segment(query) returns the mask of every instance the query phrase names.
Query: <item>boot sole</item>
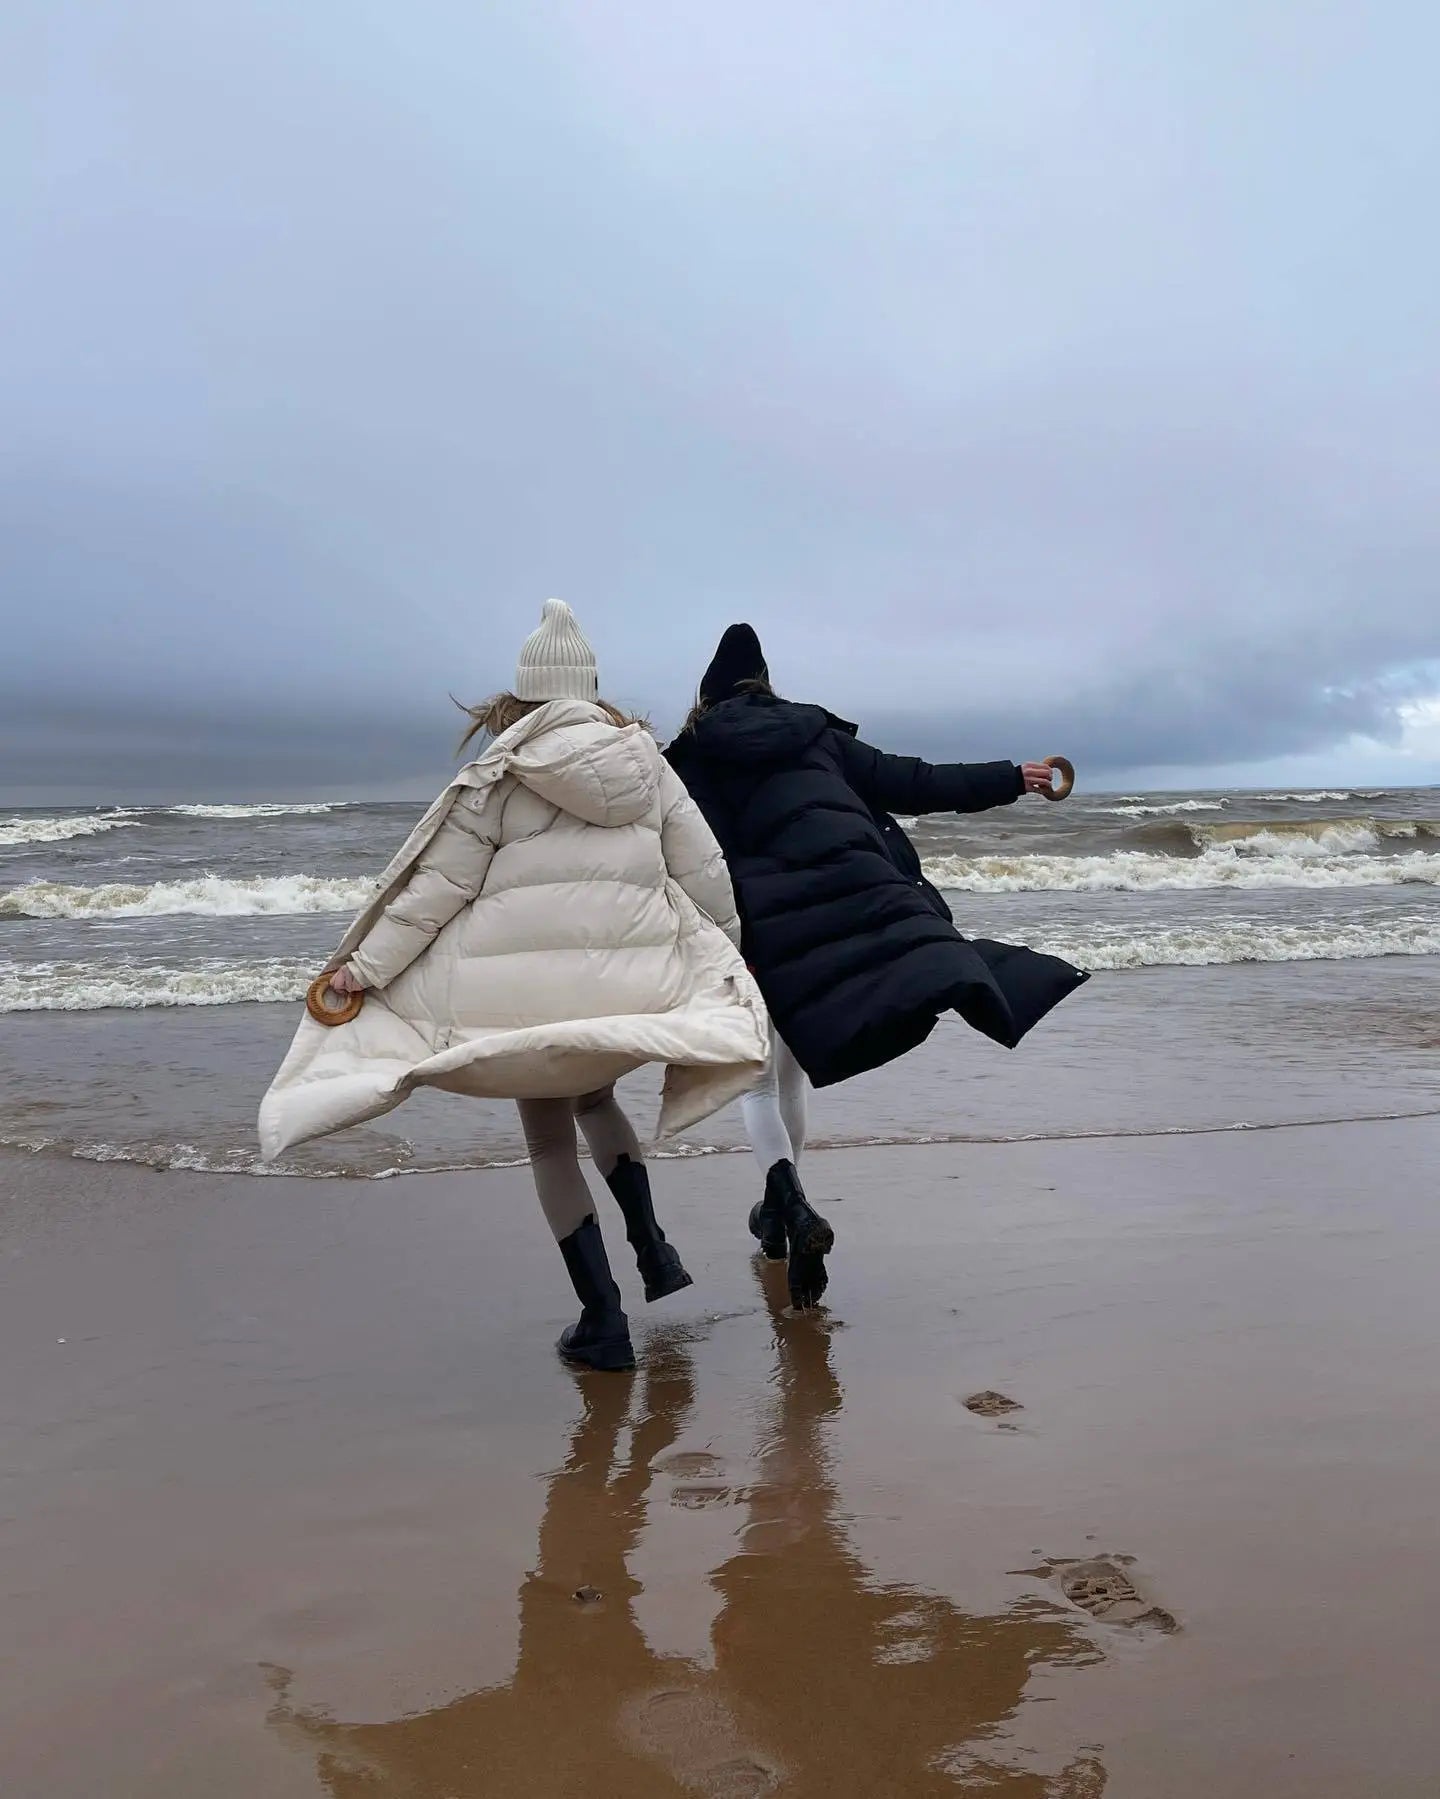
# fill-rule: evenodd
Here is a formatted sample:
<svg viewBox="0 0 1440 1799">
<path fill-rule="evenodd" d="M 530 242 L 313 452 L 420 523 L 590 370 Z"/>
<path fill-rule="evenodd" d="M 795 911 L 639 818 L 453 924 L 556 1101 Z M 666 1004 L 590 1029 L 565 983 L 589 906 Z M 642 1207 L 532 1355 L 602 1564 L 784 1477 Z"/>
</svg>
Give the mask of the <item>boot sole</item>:
<svg viewBox="0 0 1440 1799">
<path fill-rule="evenodd" d="M 834 1249 L 835 1231 L 826 1221 L 817 1216 L 811 1219 L 804 1220 L 791 1239 L 789 1261 L 788 1282 L 792 1304 L 800 1311 L 815 1306 L 828 1288 L 828 1273 L 825 1267 L 825 1257 Z"/>
<path fill-rule="evenodd" d="M 647 1283 L 644 1290 L 644 1297 L 647 1302 L 652 1303 L 693 1285 L 693 1279 L 682 1267 L 678 1267 L 652 1285 Z"/>
<path fill-rule="evenodd" d="M 568 1365 L 587 1368 L 596 1371 L 633 1371 L 636 1366 L 633 1346 L 627 1339 L 573 1349 L 560 1342 L 555 1345 L 559 1355 Z"/>
</svg>

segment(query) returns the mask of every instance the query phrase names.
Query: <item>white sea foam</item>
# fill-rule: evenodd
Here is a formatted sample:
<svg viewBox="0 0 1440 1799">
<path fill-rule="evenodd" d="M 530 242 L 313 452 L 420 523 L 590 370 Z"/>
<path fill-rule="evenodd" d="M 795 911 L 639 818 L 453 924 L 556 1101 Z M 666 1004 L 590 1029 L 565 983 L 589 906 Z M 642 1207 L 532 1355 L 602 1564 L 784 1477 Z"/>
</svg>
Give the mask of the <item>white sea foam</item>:
<svg viewBox="0 0 1440 1799">
<path fill-rule="evenodd" d="M 182 914 L 209 916 L 254 916 L 272 914 L 342 913 L 355 912 L 374 894 L 375 884 L 371 879 L 296 875 L 235 877 L 207 875 L 198 878 L 141 885 L 110 883 L 92 886 L 36 880 L 0 893 L 0 916 L 61 919 L 148 917 Z"/>
<path fill-rule="evenodd" d="M 470 1173 L 478 1170 L 509 1169 L 526 1166 L 528 1158 L 512 1151 L 481 1152 L 459 1161 L 386 1163 L 377 1167 L 358 1162 L 319 1167 L 312 1162 L 262 1161 L 254 1147 L 216 1145 L 209 1148 L 186 1142 L 115 1143 L 106 1141 L 76 1141 L 32 1132 L 0 1133 L 0 1148 L 37 1155 L 59 1155 L 85 1161 L 134 1164 L 160 1171 L 199 1172 L 272 1178 L 388 1180 L 415 1174 Z M 647 1159 L 676 1159 L 685 1153 L 750 1153 L 738 1150 L 687 1151 L 681 1146 L 647 1150 Z"/>
<path fill-rule="evenodd" d="M 139 1143 L 79 1142 L 33 1133 L 0 1134 L 0 1148 L 40 1155 L 58 1155 L 104 1163 L 132 1163 L 158 1170 L 193 1171 L 275 1178 L 390 1180 L 398 1177 L 524 1167 L 528 1158 L 502 1152 L 453 1162 L 388 1164 L 377 1168 L 360 1165 L 321 1166 L 285 1162 L 263 1163 L 252 1149 L 216 1147 L 209 1150 L 190 1143 Z M 1243 1120 L 1126 1128 L 1056 1129 L 1052 1131 L 885 1133 L 862 1137 L 813 1138 L 810 1148 L 848 1150 L 922 1144 L 993 1144 L 1088 1141 L 1133 1141 L 1239 1133 L 1305 1130 L 1340 1124 L 1392 1122 L 1440 1116 L 1434 1108 L 1273 1119 L 1259 1123 Z M 646 1152 L 655 1160 L 750 1154 L 743 1146 L 688 1145 L 684 1142 Z"/>
<path fill-rule="evenodd" d="M 1387 912 L 1381 917 L 1320 921 L 1212 918 L 1185 925 L 1155 926 L 1090 922 L 1054 925 L 1027 940 L 1032 946 L 1094 970 L 1131 970 L 1147 968 L 1440 955 L 1440 914 Z M 0 1013 L 217 1006 L 245 1003 L 299 1002 L 314 971 L 310 964 L 290 959 L 231 961 L 210 959 L 179 967 L 85 961 L 29 963 L 0 962 Z"/>
<path fill-rule="evenodd" d="M 396 1166 L 369 1174 L 365 1169 L 308 1167 L 280 1162 L 265 1164 L 253 1149 L 224 1148 L 206 1149 L 186 1142 L 122 1144 L 106 1142 L 77 1142 L 36 1133 L 0 1134 L 0 1147 L 36 1155 L 64 1155 L 75 1159 L 105 1163 L 130 1163 L 160 1171 L 201 1172 L 258 1176 L 299 1176 L 311 1179 L 347 1178 L 388 1178 L 410 1171 Z"/>
<path fill-rule="evenodd" d="M 1261 827 L 1193 826 L 1191 836 L 1204 849 L 1228 849 L 1241 856 L 1319 858 L 1335 856 L 1372 855 L 1382 847 L 1382 831 L 1369 820 L 1348 820 L 1323 823 Z M 1416 834 L 1413 825 L 1408 834 Z"/>
<path fill-rule="evenodd" d="M 1030 946 L 1062 957 L 1090 970 L 1124 970 L 1163 967 L 1358 959 L 1392 956 L 1440 955 L 1440 917 L 1427 914 L 1397 915 L 1387 910 L 1388 915 L 1369 919 L 1318 921 L 1287 921 L 1213 918 L 1187 925 L 1143 930 L 1084 926 L 1054 928 L 1033 939 Z"/>
<path fill-rule="evenodd" d="M 1372 855 L 1390 842 L 1440 837 L 1440 820 L 1384 820 L 1366 817 L 1346 819 L 1249 823 L 1196 824 L 1190 827 L 1191 838 L 1199 847 L 1229 847 L 1243 855 Z"/>
<path fill-rule="evenodd" d="M 0 820 L 0 846 L 8 847 L 64 841 L 94 835 L 139 823 L 135 816 L 123 813 L 101 815 L 82 815 L 67 817 L 9 818 Z"/>
<path fill-rule="evenodd" d="M 1219 811 L 1225 809 L 1228 802 L 1223 799 L 1208 800 L 1194 799 L 1161 804 L 1131 803 L 1121 803 L 1103 809 L 1113 816 L 1136 817 L 1181 815 L 1190 812 Z"/>
<path fill-rule="evenodd" d="M 114 1008 L 215 1006 L 244 1002 L 294 1001 L 302 998 L 314 969 L 290 958 L 248 961 L 201 960 L 182 967 L 88 961 L 0 962 L 0 1013 L 36 1011 L 84 1011 Z"/>
<path fill-rule="evenodd" d="M 1340 803 L 1358 800 L 1371 801 L 1388 797 L 1388 790 L 1310 790 L 1306 791 L 1261 793 L 1253 796 L 1257 801 L 1268 803 Z"/>
<path fill-rule="evenodd" d="M 1337 888 L 1440 884 L 1440 856 L 1419 851 L 1390 857 L 1366 856 L 1309 844 L 1258 845 L 1253 838 L 1243 846 L 1233 843 L 1208 845 L 1198 856 L 1185 858 L 1142 851 L 1122 851 L 1103 856 L 936 857 L 925 862 L 925 875 L 941 889 L 965 892 L 1103 892 L 1184 891 L 1223 888 Z"/>
<path fill-rule="evenodd" d="M 321 814 L 331 812 L 339 802 L 321 802 L 301 803 L 268 802 L 247 804 L 176 804 L 163 809 L 170 814 L 205 819 L 223 820 Z"/>
<path fill-rule="evenodd" d="M 286 816 L 324 814 L 343 806 L 345 802 L 268 802 L 249 804 L 182 804 L 163 807 L 123 808 L 108 813 L 65 816 L 24 817 L 16 816 L 0 819 L 0 848 L 56 842 L 97 835 L 118 828 L 139 826 L 156 817 L 173 816 L 210 820 L 271 819 Z"/>
</svg>

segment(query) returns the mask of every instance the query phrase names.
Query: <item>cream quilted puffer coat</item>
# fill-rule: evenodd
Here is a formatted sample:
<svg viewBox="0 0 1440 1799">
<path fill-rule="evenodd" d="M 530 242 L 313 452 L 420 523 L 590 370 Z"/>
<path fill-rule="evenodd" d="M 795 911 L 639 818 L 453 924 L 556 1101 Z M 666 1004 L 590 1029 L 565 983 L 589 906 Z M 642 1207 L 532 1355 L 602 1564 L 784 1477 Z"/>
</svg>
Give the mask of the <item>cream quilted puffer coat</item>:
<svg viewBox="0 0 1440 1799">
<path fill-rule="evenodd" d="M 331 1028 L 305 1017 L 260 1110 L 260 1139 L 265 1156 L 392 1110 L 419 1084 L 483 1098 L 569 1097 L 597 1089 L 652 1061 L 668 1065 L 658 1133 L 662 1138 L 697 1122 L 751 1086 L 767 1062 L 768 1024 L 762 1000 L 734 944 L 739 932 L 730 880 L 714 837 L 649 734 L 637 725 L 618 727 L 593 703 L 565 699 L 544 704 L 499 738 L 435 802 L 383 876 L 377 897 L 348 930 L 328 968 L 347 964 L 368 990 L 359 1017 Z"/>
</svg>

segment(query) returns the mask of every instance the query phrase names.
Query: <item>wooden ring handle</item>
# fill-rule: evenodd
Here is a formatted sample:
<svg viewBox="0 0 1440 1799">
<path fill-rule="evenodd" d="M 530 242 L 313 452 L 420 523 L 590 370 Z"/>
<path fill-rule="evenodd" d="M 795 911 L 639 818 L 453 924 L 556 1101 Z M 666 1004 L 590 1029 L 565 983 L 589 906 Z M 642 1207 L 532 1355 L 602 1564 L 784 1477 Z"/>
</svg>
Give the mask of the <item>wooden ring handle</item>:
<svg viewBox="0 0 1440 1799">
<path fill-rule="evenodd" d="M 357 1017 L 363 1005 L 365 996 L 364 990 L 342 995 L 329 986 L 330 974 L 325 973 L 311 983 L 307 991 L 306 1004 L 310 1017 L 323 1026 L 331 1027 L 349 1023 Z"/>
<path fill-rule="evenodd" d="M 1046 798 L 1053 801 L 1060 801 L 1066 799 L 1072 791 L 1075 783 L 1075 772 L 1073 764 L 1065 757 L 1057 755 L 1044 758 L 1044 764 L 1057 772 L 1061 778 L 1059 787 L 1051 786 L 1041 790 Z"/>
</svg>

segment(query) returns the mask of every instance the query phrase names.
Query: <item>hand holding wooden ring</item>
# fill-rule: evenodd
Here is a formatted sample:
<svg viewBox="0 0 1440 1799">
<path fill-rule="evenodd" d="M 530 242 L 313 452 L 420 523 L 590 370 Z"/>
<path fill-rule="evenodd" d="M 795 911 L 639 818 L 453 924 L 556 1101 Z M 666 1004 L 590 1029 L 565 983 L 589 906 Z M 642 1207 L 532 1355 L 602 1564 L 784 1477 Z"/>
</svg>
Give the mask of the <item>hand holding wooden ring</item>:
<svg viewBox="0 0 1440 1799">
<path fill-rule="evenodd" d="M 355 1020 L 363 1006 L 365 995 L 363 990 L 350 993 L 341 993 L 330 987 L 330 973 L 324 973 L 309 985 L 306 997 L 306 1004 L 310 1017 L 320 1024 L 329 1027 L 345 1024 Z"/>
<path fill-rule="evenodd" d="M 1041 790 L 1046 798 L 1053 801 L 1065 800 L 1073 790 L 1075 779 L 1074 765 L 1064 756 L 1055 755 L 1043 758 L 1044 764 L 1057 772 L 1060 776 L 1060 785 L 1047 787 Z"/>
</svg>

